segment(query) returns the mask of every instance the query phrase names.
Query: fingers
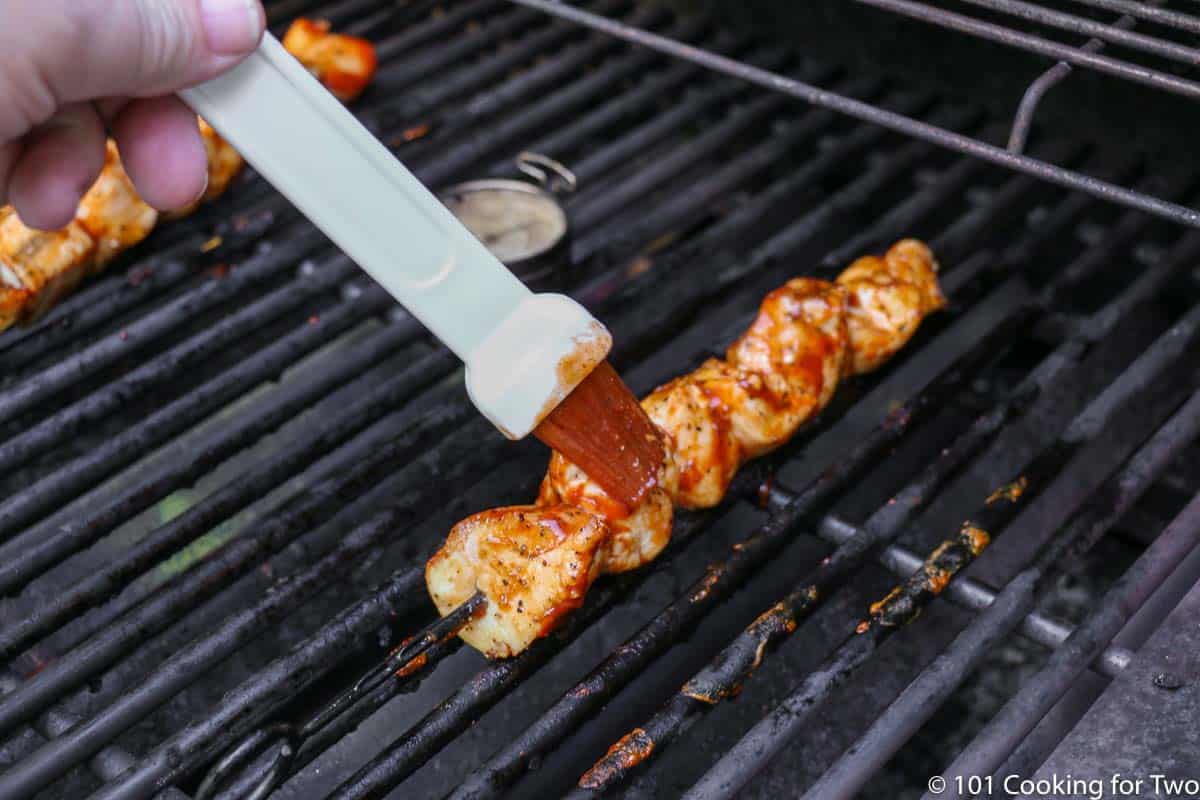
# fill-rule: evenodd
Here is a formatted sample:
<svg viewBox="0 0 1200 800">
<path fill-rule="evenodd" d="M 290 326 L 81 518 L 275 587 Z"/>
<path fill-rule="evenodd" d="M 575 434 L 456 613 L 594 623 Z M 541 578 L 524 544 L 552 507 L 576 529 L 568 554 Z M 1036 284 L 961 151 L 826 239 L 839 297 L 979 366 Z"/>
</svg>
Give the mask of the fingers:
<svg viewBox="0 0 1200 800">
<path fill-rule="evenodd" d="M 19 157 L 12 166 L 8 182 L 9 199 L 24 223 L 34 228 L 49 230 L 63 228 L 73 219 L 79 200 L 99 175 L 103 166 L 106 134 L 100 116 L 90 104 L 73 104 L 67 106 L 25 137 Z"/>
<path fill-rule="evenodd" d="M 112 118 L 111 127 L 120 151 L 123 164 L 139 193 L 148 204 L 164 211 L 180 210 L 191 205 L 201 197 L 207 187 L 208 175 L 207 156 L 199 131 L 195 114 L 175 96 L 130 101 Z"/>
<path fill-rule="evenodd" d="M 31 127 L 41 121 L 36 113 L 49 97 L 61 104 L 115 96 L 152 97 L 170 93 L 220 74 L 254 50 L 265 29 L 265 17 L 260 0 L 50 0 L 4 0 L 4 25 L 0 27 L 0 52 L 6 52 L 6 62 L 24 66 L 11 81 L 0 81 L 0 102 L 31 111 L 23 113 Z"/>
<path fill-rule="evenodd" d="M 200 0 L 200 14 L 208 48 L 211 53 L 226 56 L 244 56 L 255 48 L 262 36 L 266 23 L 265 13 L 260 0 Z"/>
</svg>

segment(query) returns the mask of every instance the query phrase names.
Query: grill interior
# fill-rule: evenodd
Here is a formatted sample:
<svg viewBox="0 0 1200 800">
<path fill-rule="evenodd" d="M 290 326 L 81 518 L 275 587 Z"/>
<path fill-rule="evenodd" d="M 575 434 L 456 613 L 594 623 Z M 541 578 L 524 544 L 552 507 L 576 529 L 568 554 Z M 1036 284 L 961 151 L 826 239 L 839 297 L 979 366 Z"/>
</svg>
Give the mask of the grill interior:
<svg viewBox="0 0 1200 800">
<path fill-rule="evenodd" d="M 647 571 L 599 583 L 567 627 L 511 661 L 492 663 L 452 640 L 434 643 L 413 675 L 386 682 L 293 756 L 277 796 L 566 795 L 595 762 L 623 735 L 653 719 L 662 745 L 614 794 L 728 796 L 743 779 L 750 797 L 861 790 L 864 796 L 920 797 L 926 779 L 959 756 L 1032 775 L 1111 678 L 1122 674 L 1155 624 L 1104 634 L 1083 654 L 1059 646 L 1076 626 L 1111 625 L 1100 600 L 1131 567 L 1145 593 L 1163 583 L 1200 535 L 1200 471 L 1198 233 L 740 83 L 499 0 L 318 3 L 284 0 L 268 5 L 276 28 L 305 12 L 379 44 L 381 75 L 354 110 L 431 187 L 484 176 L 516 177 L 515 155 L 527 149 L 564 161 L 581 181 L 567 203 L 574 236 L 562 283 L 617 333 L 615 363 L 639 393 L 719 350 L 743 328 L 764 293 L 794 274 L 830 276 L 854 257 L 911 234 L 928 240 L 940 258 L 951 304 L 883 371 L 846 385 L 819 420 L 767 464 L 739 481 L 736 499 L 712 513 L 681 516 L 671 549 Z M 545 465 L 539 445 L 506 443 L 467 404 L 457 363 L 258 178 L 249 174 L 223 200 L 154 236 L 34 327 L 0 337 L 0 649 L 9 665 L 0 679 L 0 797 L 195 797 L 213 764 L 256 729 L 264 746 L 323 707 L 435 616 L 423 588 L 423 562 L 454 521 L 477 509 L 529 499 Z M 655 4 L 594 0 L 580 6 L 978 139 L 1004 143 L 1010 119 L 958 95 L 794 55 L 779 41 Z M 848 537 L 862 529 L 894 534 L 894 548 L 857 560 L 790 637 L 776 633 L 753 675 L 719 673 L 734 700 L 696 708 L 675 694 Z M 995 542 L 908 626 L 846 640 L 868 608 L 970 519 L 987 520 Z M 1035 128 L 1030 155 L 1193 206 L 1194 164 L 1158 171 L 1116 146 Z M 1073 703 L 1006 752 L 972 708 L 1020 701 L 1019 686 L 1094 659 Z M 246 796 L 279 749 L 229 768 L 214 796 Z M 964 683 L 922 674 L 938 655 L 963 671 Z M 1063 575 L 1074 575 L 1087 601 L 1062 608 Z M 996 725 L 1010 731 L 1042 714 L 1006 708 Z M 936 703 L 896 699 L 920 675 Z M 1032 582 L 1008 607 L 991 599 L 1019 578 Z M 983 502 L 1021 476 L 1028 480 L 1019 497 Z M 790 739 L 763 726 L 786 717 Z"/>
</svg>

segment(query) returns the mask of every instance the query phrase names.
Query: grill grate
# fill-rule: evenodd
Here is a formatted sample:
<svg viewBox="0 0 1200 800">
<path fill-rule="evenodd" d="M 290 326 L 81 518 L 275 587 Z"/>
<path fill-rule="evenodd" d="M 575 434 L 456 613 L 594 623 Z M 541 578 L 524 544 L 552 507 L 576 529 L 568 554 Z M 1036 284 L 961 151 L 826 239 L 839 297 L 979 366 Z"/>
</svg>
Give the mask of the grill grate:
<svg viewBox="0 0 1200 800">
<path fill-rule="evenodd" d="M 1010 142 L 1015 146 L 1008 150 L 948 128 L 919 120 L 791 78 L 646 30 L 551 0 L 512 0 L 520 4 L 585 25 L 608 34 L 821 107 L 826 108 L 1013 169 L 1065 187 L 1145 211 L 1187 226 L 1200 227 L 1200 211 L 1022 154 L 1023 144 L 1039 95 L 1031 93 Z M 1095 54 L 1091 51 L 1059 44 L 1007 28 L 979 21 L 923 3 L 906 0 L 858 0 L 898 13 L 1061 60 L 1059 64 L 1088 66 L 1109 74 L 1192 98 L 1200 97 L 1200 84 Z M 1012 7 L 1012 0 L 992 0 L 997 6 Z M 1038 18 L 1046 17 L 1043 9 Z"/>
<path fill-rule="evenodd" d="M 422 565 L 451 522 L 475 509 L 528 496 L 545 462 L 535 447 L 505 443 L 465 403 L 456 362 L 252 174 L 211 209 L 160 230 L 121 268 L 90 284 L 35 327 L 0 340 L 0 492 L 0 651 L 11 666 L 0 679 L 1 796 L 140 797 L 244 796 L 267 777 L 280 797 L 378 797 L 390 792 L 563 795 L 622 733 L 639 726 L 659 744 L 642 766 L 599 771 L 577 793 L 679 794 L 716 767 L 694 790 L 723 794 L 763 769 L 817 796 L 847 796 L 867 784 L 1002 638 L 1016 630 L 1055 652 L 1043 682 L 1058 690 L 1083 668 L 1116 676 L 1136 654 L 1110 643 L 1122 619 L 1107 604 L 1076 628 L 1035 610 L 1031 599 L 1166 476 L 1174 494 L 1196 493 L 1195 476 L 1171 467 L 1197 435 L 1197 314 L 1179 298 L 1194 297 L 1200 234 L 1181 234 L 1138 209 L 1117 213 L 1092 199 L 770 94 L 497 0 L 452 3 L 282 0 L 269 6 L 273 26 L 306 12 L 380 42 L 380 81 L 356 111 L 429 184 L 513 172 L 512 156 L 529 148 L 567 162 L 582 181 L 569 209 L 576 235 L 566 286 L 619 334 L 614 359 L 638 392 L 678 372 L 742 328 L 763 292 L 796 272 L 831 274 L 854 256 L 911 233 L 929 240 L 942 261 L 952 305 L 885 371 L 846 388 L 801 442 L 740 476 L 725 509 L 681 516 L 672 548 L 648 571 L 599 583 L 567 626 L 513 660 L 488 665 L 453 639 L 431 636 L 346 710 L 301 729 L 402 639 L 431 622 Z M 579 6 L 930 125 L 988 142 L 1009 133 L 978 111 L 794 58 L 768 45 L 644 3 L 594 0 Z M 967 615 L 914 590 L 928 617 L 880 638 L 858 636 L 835 664 L 862 663 L 839 695 L 821 671 L 877 589 L 906 576 L 995 487 L 1022 473 L 1031 483 L 1019 506 L 988 506 L 992 533 L 1012 529 L 944 591 Z M 802 766 L 765 763 L 792 729 L 754 727 L 779 703 L 819 688 L 826 748 Z M 1034 142 L 1036 157 L 1190 202 L 1193 174 L 1152 178 L 1109 154 L 1058 141 Z M 1023 690 L 1001 719 L 963 758 L 994 765 L 1009 754 L 996 741 L 1042 718 Z M 1140 597 L 1167 578 L 1163 548 L 1186 549 L 1196 526 L 1185 516 L 1133 572 Z M 744 699 L 712 706 L 675 691 L 693 675 L 727 694 L 745 683 Z M 784 598 L 799 624 L 747 625 Z M 830 599 L 809 606 L 808 584 Z"/>
</svg>

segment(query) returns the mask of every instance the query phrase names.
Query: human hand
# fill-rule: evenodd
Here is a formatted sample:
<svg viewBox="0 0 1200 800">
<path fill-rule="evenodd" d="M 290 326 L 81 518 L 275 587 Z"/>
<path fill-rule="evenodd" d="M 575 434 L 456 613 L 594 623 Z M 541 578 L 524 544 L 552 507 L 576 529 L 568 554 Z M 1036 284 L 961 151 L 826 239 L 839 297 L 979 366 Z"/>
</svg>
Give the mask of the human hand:
<svg viewBox="0 0 1200 800">
<path fill-rule="evenodd" d="M 58 229 L 70 223 L 80 198 L 97 178 L 104 163 L 106 137 L 110 132 L 119 145 L 124 166 L 146 203 L 166 211 L 187 207 L 203 194 L 207 181 L 207 161 L 194 113 L 172 93 L 215 76 L 237 64 L 255 49 L 266 26 L 261 0 L 0 0 L 0 175 L 0 205 L 11 202 L 27 226 L 45 229 Z"/>
</svg>

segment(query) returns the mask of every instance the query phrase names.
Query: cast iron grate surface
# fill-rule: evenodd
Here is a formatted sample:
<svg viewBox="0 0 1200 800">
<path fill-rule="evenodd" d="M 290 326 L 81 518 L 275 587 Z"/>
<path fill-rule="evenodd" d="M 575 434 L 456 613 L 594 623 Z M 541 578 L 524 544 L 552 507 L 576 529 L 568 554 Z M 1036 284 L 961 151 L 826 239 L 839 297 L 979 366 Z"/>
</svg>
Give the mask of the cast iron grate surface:
<svg viewBox="0 0 1200 800">
<path fill-rule="evenodd" d="M 854 530 L 935 462 L 936 479 L 912 517 L 895 519 L 896 548 L 852 571 L 796 632 L 771 648 L 738 699 L 717 704 L 613 792 L 682 794 L 825 660 L 862 613 L 998 487 L 1038 462 L 1029 496 L 993 546 L 914 622 L 886 640 L 807 725 L 802 755 L 775 759 L 747 790 L 764 797 L 811 787 L 960 630 L 972 631 L 987 585 L 1002 588 L 1080 514 L 1131 562 L 1200 487 L 1194 468 L 1197 311 L 1197 235 L 704 72 L 498 1 L 273 3 L 272 24 L 309 12 L 380 43 L 380 82 L 354 109 L 426 181 L 436 186 L 481 175 L 514 175 L 513 156 L 528 148 L 563 160 L 581 176 L 581 190 L 567 202 L 577 230 L 565 284 L 618 332 L 617 364 L 639 392 L 684 369 L 738 332 L 764 292 L 792 274 L 831 274 L 855 256 L 908 234 L 927 238 L 940 254 L 952 303 L 887 370 L 844 388 L 827 414 L 776 459 L 764 510 L 755 502 L 765 470 L 748 473 L 737 498 L 714 514 L 681 518 L 672 552 L 644 574 L 599 585 L 573 625 L 507 667 L 451 643 L 437 644 L 411 682 L 372 693 L 338 734 L 300 751 L 278 797 L 443 795 L 464 781 L 473 794 L 563 795 L 621 735 L 654 716 L 674 693 Z M 545 463 L 537 445 L 507 445 L 466 407 L 455 362 L 252 174 L 213 207 L 160 233 L 33 328 L 0 339 L 0 492 L 0 647 L 10 665 L 0 684 L 1 796 L 108 797 L 194 796 L 212 763 L 261 724 L 300 723 L 432 618 L 420 567 L 452 522 L 473 510 L 529 497 Z M 979 137 L 1001 140 L 1008 131 L 977 111 L 821 65 L 654 5 L 594 0 L 583 7 Z M 772 535 L 763 564 L 747 564 L 690 623 L 623 649 L 632 638 L 790 501 L 806 511 Z M 1049 562 L 1044 582 L 1072 570 L 1095 588 L 1072 620 L 1048 599 L 1008 642 L 1038 662 L 1124 568 L 1099 564 L 1083 546 Z M 1154 176 L 1097 149 L 1033 139 L 1034 154 L 1127 180 L 1183 203 L 1193 199 L 1193 175 Z M 912 785 L 913 767 L 943 769 L 969 737 L 920 760 L 946 719 L 935 717 L 872 786 Z M 599 701 L 571 701 L 588 671 L 614 658 Z M 223 784 L 221 796 L 241 795 L 261 779 L 270 752 Z M 1101 484 L 1147 460 L 1115 510 Z M 1110 647 L 1096 663 L 1097 675 L 1118 674 L 1129 651 Z M 514 759 L 504 751 L 514 740 L 534 745 Z"/>
</svg>

